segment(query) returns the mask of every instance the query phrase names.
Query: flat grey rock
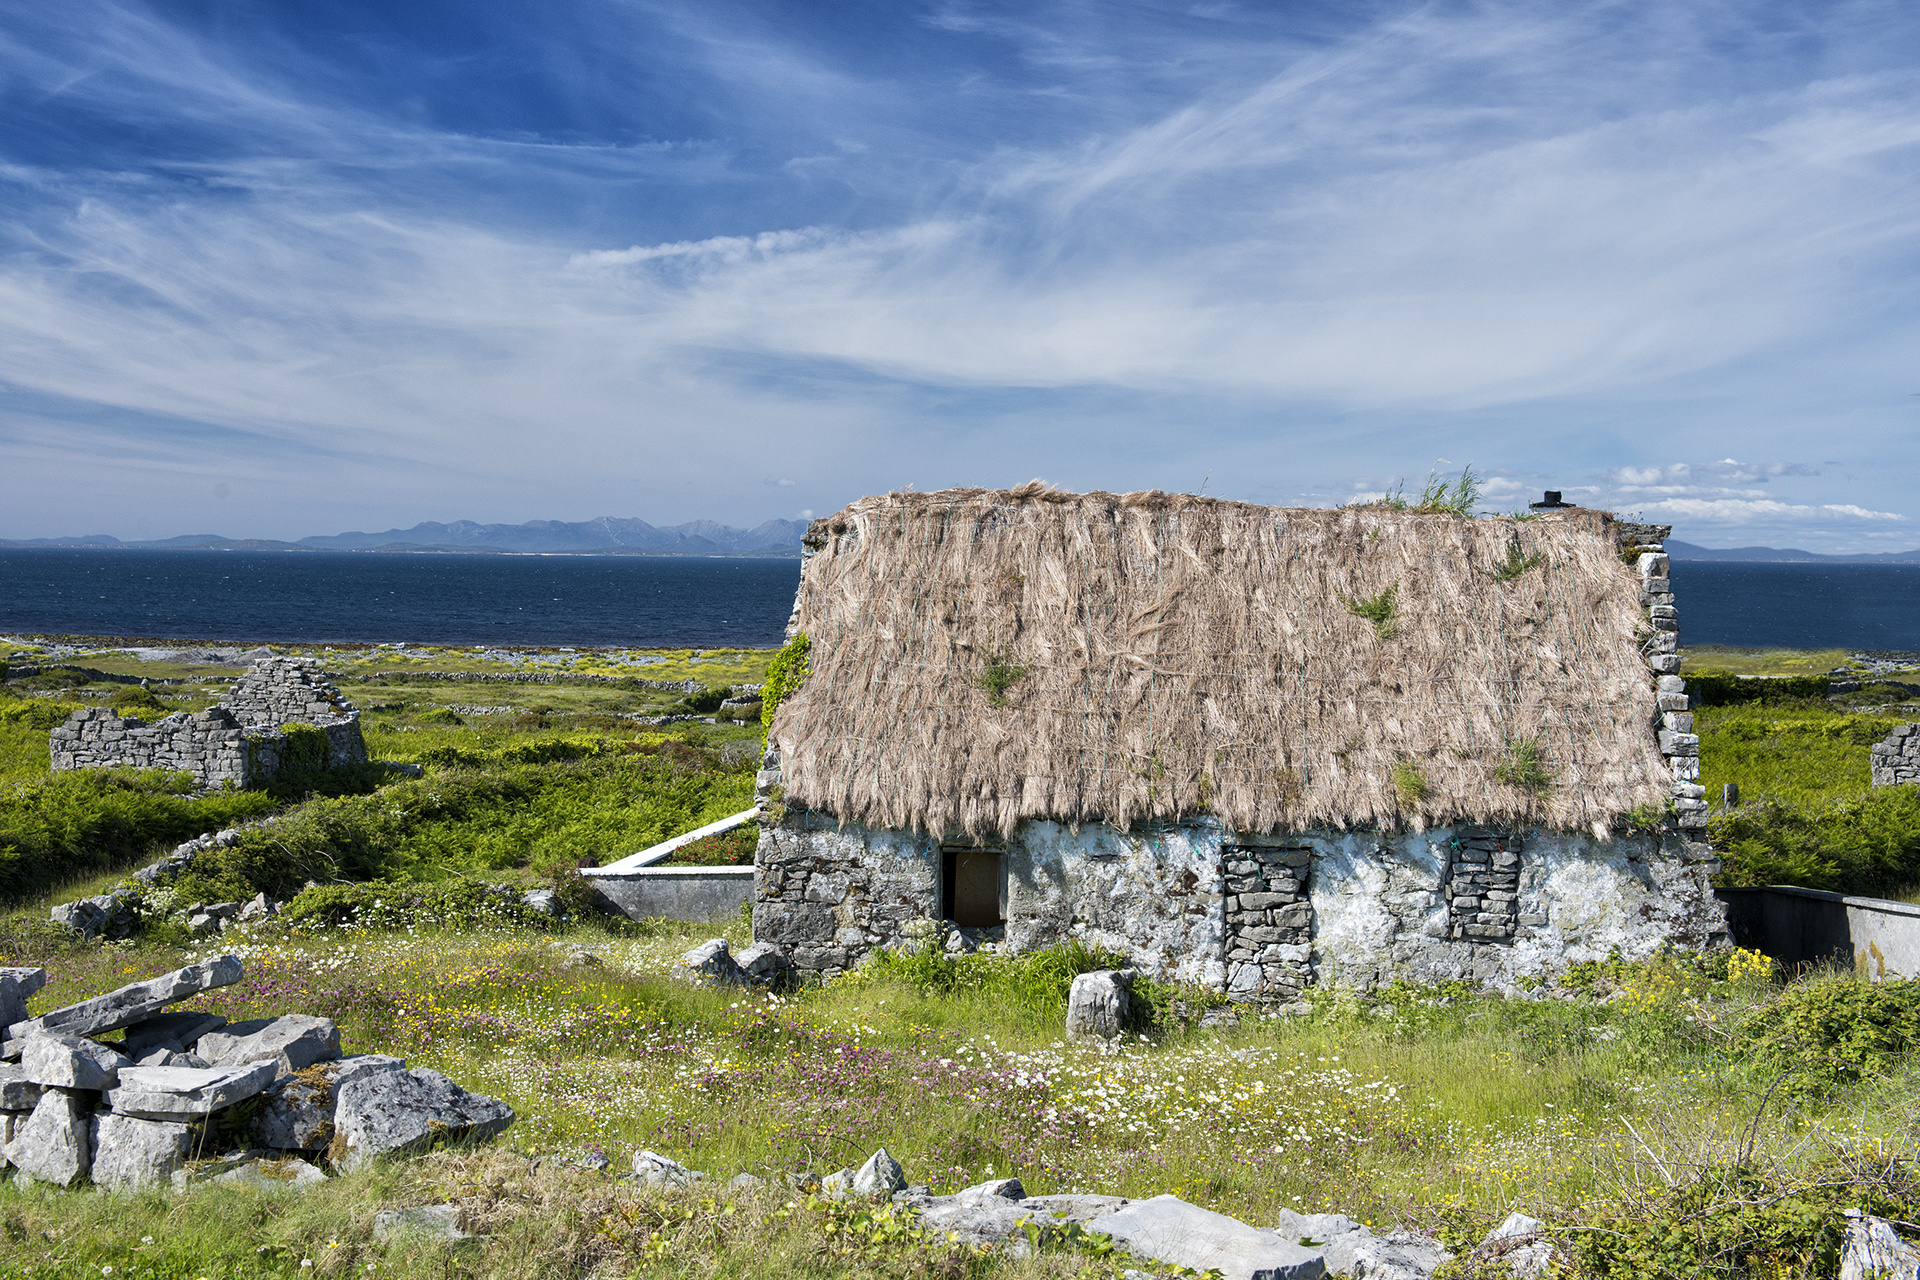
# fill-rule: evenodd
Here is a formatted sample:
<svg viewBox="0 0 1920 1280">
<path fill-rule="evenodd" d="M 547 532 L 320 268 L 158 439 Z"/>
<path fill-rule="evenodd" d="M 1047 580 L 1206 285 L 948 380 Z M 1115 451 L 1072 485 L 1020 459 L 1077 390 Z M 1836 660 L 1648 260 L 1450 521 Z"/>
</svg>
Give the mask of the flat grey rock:
<svg viewBox="0 0 1920 1280">
<path fill-rule="evenodd" d="M 212 1177 L 211 1181 L 222 1184 L 246 1186 L 259 1191 L 278 1192 L 297 1192 L 325 1183 L 328 1179 L 320 1169 L 297 1156 L 280 1159 L 250 1158 Z"/>
<path fill-rule="evenodd" d="M 204 991 L 238 982 L 245 972 L 239 958 L 229 955 L 201 964 L 195 964 L 144 982 L 131 984 L 101 996 L 8 1027 L 7 1039 L 20 1040 L 35 1029 L 87 1036 L 123 1028 L 148 1020 L 168 1005 Z"/>
<path fill-rule="evenodd" d="M 5 1156 L 22 1173 L 34 1179 L 68 1187 L 86 1176 L 90 1170 L 91 1138 L 90 1132 L 91 1102 L 68 1090 L 47 1089 L 25 1122 L 16 1125 L 14 1136 L 7 1146 Z"/>
<path fill-rule="evenodd" d="M 91 1116 L 91 1179 L 95 1185 L 118 1190 L 134 1190 L 167 1183 L 192 1155 L 198 1136 L 197 1126 L 179 1122 L 157 1121 L 113 1114 Z"/>
<path fill-rule="evenodd" d="M 1854 1210 L 1846 1210 L 1846 1232 L 1837 1280 L 1917 1280 L 1920 1276 L 1920 1250 L 1897 1234 L 1888 1220 Z"/>
<path fill-rule="evenodd" d="M 635 1178 L 647 1186 L 682 1186 L 692 1184 L 700 1175 L 668 1157 L 649 1150 L 638 1150 L 632 1155 L 632 1166 Z"/>
<path fill-rule="evenodd" d="M 278 1071 L 271 1061 L 232 1067 L 193 1068 L 189 1067 L 127 1067 L 120 1072 L 120 1084 L 105 1094 L 105 1101 L 114 1112 L 146 1119 L 171 1120 L 205 1116 L 260 1093 L 272 1083 Z"/>
<path fill-rule="evenodd" d="M 195 1011 L 169 1011 L 160 1013 L 127 1028 L 120 1047 L 125 1056 L 139 1060 L 159 1049 L 178 1054 L 190 1052 L 200 1037 L 227 1025 L 227 1019 L 220 1015 Z"/>
<path fill-rule="evenodd" d="M 1492 1261 L 1503 1262 L 1511 1273 L 1522 1280 L 1544 1274 L 1551 1264 L 1555 1251 L 1545 1223 L 1515 1211 L 1493 1229 L 1474 1251 L 1473 1258 L 1484 1263 Z"/>
<path fill-rule="evenodd" d="M 289 1015 L 237 1023 L 200 1035 L 194 1052 L 212 1066 L 232 1065 L 265 1060 L 276 1060 L 281 1073 L 294 1073 L 320 1061 L 340 1058 L 340 1033 L 332 1020 L 308 1015 Z"/>
<path fill-rule="evenodd" d="M 368 1070 L 350 1074 L 336 1086 L 335 1120 L 337 1163 L 355 1169 L 382 1155 L 425 1150 L 438 1142 L 457 1143 L 484 1141 L 507 1129 L 516 1116 L 505 1102 L 469 1092 L 434 1070 L 404 1072 Z"/>
<path fill-rule="evenodd" d="M 17 1065 L 0 1063 L 0 1111 L 10 1112 L 29 1111 L 37 1104 L 43 1090 L 43 1086 L 29 1079 L 23 1068 Z"/>
<path fill-rule="evenodd" d="M 1453 1257 L 1435 1237 L 1413 1232 L 1397 1232 L 1381 1235 L 1341 1214 L 1304 1215 L 1282 1209 L 1274 1230 L 1284 1239 L 1310 1247 L 1322 1247 L 1330 1270 L 1362 1280 L 1427 1280 Z"/>
<path fill-rule="evenodd" d="M 1201 1271 L 1218 1270 L 1225 1280 L 1321 1280 L 1328 1272 L 1322 1252 L 1283 1241 L 1275 1234 L 1191 1204 L 1169 1194 L 1130 1203 L 1124 1208 L 1086 1223 L 1086 1229 L 1107 1234 L 1139 1257 Z"/>
<path fill-rule="evenodd" d="M 337 1088 L 345 1077 L 380 1072 L 406 1073 L 405 1061 L 384 1055 L 363 1055 L 314 1065 L 298 1073 L 279 1076 L 265 1092 L 251 1123 L 251 1134 L 258 1147 L 317 1152 L 326 1150 L 333 1140 Z"/>
<path fill-rule="evenodd" d="M 890 1195 L 905 1188 L 907 1183 L 903 1168 L 885 1149 L 881 1147 L 855 1173 L 851 1182 L 851 1189 L 855 1195 Z"/>
<path fill-rule="evenodd" d="M 747 947 L 735 957 L 736 964 L 750 983 L 761 986 L 772 986 L 786 980 L 792 972 L 792 965 L 784 950 L 775 944 L 762 942 Z"/>
<path fill-rule="evenodd" d="M 1060 1194 L 1026 1198 L 1022 1203 L 1023 1207 L 1042 1209 L 1061 1220 L 1083 1224 L 1118 1211 L 1131 1202 L 1123 1197 L 1089 1194 Z"/>
<path fill-rule="evenodd" d="M 126 1058 L 108 1046 L 80 1036 L 38 1030 L 25 1037 L 19 1070 L 26 1079 L 43 1086 L 85 1090 L 105 1090 L 115 1087 L 120 1069 L 131 1065 Z"/>
<path fill-rule="evenodd" d="M 373 1234 L 375 1241 L 387 1241 L 403 1235 L 412 1234 L 456 1242 L 473 1238 L 459 1226 L 459 1206 L 452 1204 L 428 1206 L 380 1211 L 375 1215 Z"/>
<path fill-rule="evenodd" d="M 833 1198 L 843 1198 L 852 1193 L 855 1170 L 848 1168 L 843 1168 L 827 1175 L 820 1179 L 818 1186 L 820 1194 Z"/>
</svg>

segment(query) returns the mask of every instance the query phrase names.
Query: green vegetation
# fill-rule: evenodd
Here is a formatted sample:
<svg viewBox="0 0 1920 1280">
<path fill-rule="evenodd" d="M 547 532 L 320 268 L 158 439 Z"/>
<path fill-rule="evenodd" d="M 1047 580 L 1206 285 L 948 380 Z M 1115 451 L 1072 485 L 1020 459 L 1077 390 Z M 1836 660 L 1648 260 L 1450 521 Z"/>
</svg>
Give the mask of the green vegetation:
<svg viewBox="0 0 1920 1280">
<path fill-rule="evenodd" d="M 1542 750 L 1539 740 L 1536 736 L 1512 741 L 1507 744 L 1503 758 L 1494 770 L 1495 778 L 1502 783 L 1524 790 L 1535 796 L 1541 796 L 1552 787 L 1555 775 Z"/>
<path fill-rule="evenodd" d="M 1436 470 L 1431 471 L 1419 497 L 1414 500 L 1406 499 L 1403 482 L 1378 499 L 1354 504 L 1359 506 L 1380 507 L 1420 514 L 1442 514 L 1471 517 L 1478 506 L 1481 489 L 1479 478 L 1474 475 L 1469 464 L 1451 486 Z"/>
<path fill-rule="evenodd" d="M 1397 583 L 1391 585 L 1372 597 L 1357 599 L 1340 598 L 1351 614 L 1373 623 L 1376 638 L 1383 640 L 1390 638 L 1397 631 Z"/>
<path fill-rule="evenodd" d="M 1522 549 L 1517 538 L 1508 544 L 1508 554 L 1504 561 L 1496 564 L 1492 570 L 1488 571 L 1488 575 L 1498 581 L 1513 581 L 1529 570 L 1544 562 L 1544 553 L 1537 552 L 1530 555 L 1523 555 Z"/>
<path fill-rule="evenodd" d="M 780 703 L 802 686 L 810 674 L 810 639 L 802 632 L 791 638 L 766 664 L 762 700 L 761 721 L 763 730 L 770 730 L 774 715 Z"/>
<path fill-rule="evenodd" d="M 1402 808 L 1415 809 L 1430 792 L 1430 783 L 1412 760 L 1402 760 L 1395 765 L 1391 774 L 1391 780 Z"/>
<path fill-rule="evenodd" d="M 1003 708 L 1008 705 L 1007 692 L 1027 675 L 1029 669 L 1026 665 L 1013 662 L 1010 655 L 1005 653 L 988 653 L 977 685 L 986 693 L 989 706 Z"/>
</svg>

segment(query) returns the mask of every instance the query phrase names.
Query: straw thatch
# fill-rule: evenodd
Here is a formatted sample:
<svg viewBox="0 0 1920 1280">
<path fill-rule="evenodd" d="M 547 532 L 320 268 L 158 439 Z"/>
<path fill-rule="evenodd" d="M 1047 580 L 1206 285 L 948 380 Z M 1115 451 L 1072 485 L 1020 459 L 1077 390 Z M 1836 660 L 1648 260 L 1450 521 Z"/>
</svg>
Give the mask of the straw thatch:
<svg viewBox="0 0 1920 1280">
<path fill-rule="evenodd" d="M 812 644 L 812 675 L 774 718 L 788 800 L 868 825 L 985 837 L 1035 818 L 1131 825 L 1214 814 L 1232 831 L 1267 832 L 1325 826 L 1417 826 L 1460 821 L 1602 830 L 1628 810 L 1667 799 L 1671 783 L 1657 745 L 1637 575 L 1620 559 L 1606 514 L 1580 511 L 1529 520 L 1422 515 L 1387 508 L 1281 509 L 1161 493 L 1069 495 L 1034 484 L 1012 491 L 956 490 L 867 497 L 814 527 L 824 543 L 804 566 L 795 619 Z M 1525 742 L 1535 743 L 1552 781 L 1532 788 L 1496 777 Z M 1395 614 L 1385 627 L 1349 607 L 1393 588 Z M 1515 545 L 1539 563 L 1503 581 Z"/>
</svg>

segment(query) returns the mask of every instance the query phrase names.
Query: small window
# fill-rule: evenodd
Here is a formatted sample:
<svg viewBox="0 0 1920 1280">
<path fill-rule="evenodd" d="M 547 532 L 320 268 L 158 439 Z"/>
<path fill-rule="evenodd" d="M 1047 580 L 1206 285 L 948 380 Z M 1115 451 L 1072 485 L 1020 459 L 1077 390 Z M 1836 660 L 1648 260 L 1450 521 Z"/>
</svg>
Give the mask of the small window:
<svg viewBox="0 0 1920 1280">
<path fill-rule="evenodd" d="M 998 850 L 973 848 L 943 848 L 942 853 L 942 895 L 946 918 L 964 928 L 990 928 L 1004 924 L 1004 894 L 1003 853 Z"/>
</svg>

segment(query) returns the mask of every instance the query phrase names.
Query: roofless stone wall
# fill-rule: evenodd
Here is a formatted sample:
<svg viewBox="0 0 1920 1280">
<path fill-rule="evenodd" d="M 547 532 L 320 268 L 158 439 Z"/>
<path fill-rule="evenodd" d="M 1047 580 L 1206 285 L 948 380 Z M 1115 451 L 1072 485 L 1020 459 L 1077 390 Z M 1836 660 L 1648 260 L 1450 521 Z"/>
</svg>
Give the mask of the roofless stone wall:
<svg viewBox="0 0 1920 1280">
<path fill-rule="evenodd" d="M 1909 723 L 1896 726 L 1886 738 L 1871 748 L 1871 781 L 1874 786 L 1910 785 L 1920 784 L 1920 724 Z"/>
<path fill-rule="evenodd" d="M 243 788 L 269 784 L 288 759 L 289 737 L 281 730 L 292 723 L 320 728 L 328 740 L 328 768 L 366 762 L 367 755 L 356 710 L 312 659 L 272 657 L 255 661 L 227 698 L 202 714 L 177 713 L 151 725 L 139 719 L 118 717 L 108 708 L 83 708 L 50 733 L 50 751 L 53 770 L 92 768 L 157 768 L 192 773 L 203 788 L 228 784 Z"/>
</svg>

